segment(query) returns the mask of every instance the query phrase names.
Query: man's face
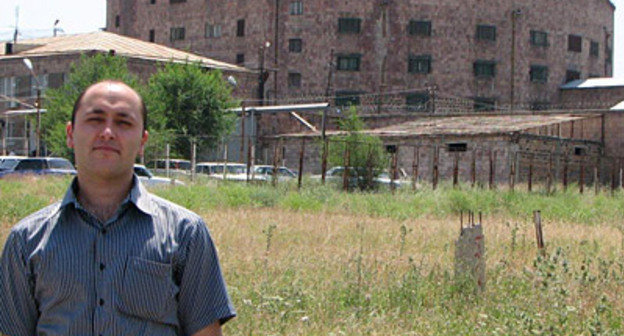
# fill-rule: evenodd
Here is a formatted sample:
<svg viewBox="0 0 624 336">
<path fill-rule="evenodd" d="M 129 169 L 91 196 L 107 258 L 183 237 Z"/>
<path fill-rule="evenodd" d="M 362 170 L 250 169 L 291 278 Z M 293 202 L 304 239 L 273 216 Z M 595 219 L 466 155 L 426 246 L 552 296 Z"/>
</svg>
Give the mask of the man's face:
<svg viewBox="0 0 624 336">
<path fill-rule="evenodd" d="M 144 145 L 148 137 L 147 131 L 143 130 L 143 124 L 140 98 L 131 88 L 119 83 L 104 82 L 95 85 L 88 89 L 83 98 L 79 108 L 76 112 L 74 124 L 67 124 L 67 146 L 74 149 L 75 159 L 79 174 L 85 174 L 105 179 L 114 179 L 131 175 L 136 157 L 143 152 Z"/>
</svg>

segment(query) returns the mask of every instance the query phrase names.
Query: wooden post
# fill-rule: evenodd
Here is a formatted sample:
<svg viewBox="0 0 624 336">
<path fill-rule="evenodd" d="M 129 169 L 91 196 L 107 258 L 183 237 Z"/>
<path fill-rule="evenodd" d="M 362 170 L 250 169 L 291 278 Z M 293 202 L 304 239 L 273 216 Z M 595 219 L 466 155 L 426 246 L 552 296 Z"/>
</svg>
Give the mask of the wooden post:
<svg viewBox="0 0 624 336">
<path fill-rule="evenodd" d="M 350 168 L 350 145 L 349 143 L 345 141 L 345 146 L 343 166 L 344 170 L 343 171 L 343 190 L 348 191 L 349 187 L 349 176 L 348 171 Z"/>
<path fill-rule="evenodd" d="M 192 147 L 191 156 L 191 181 L 195 181 L 195 174 L 196 176 L 195 168 L 196 162 L 197 144 L 194 138 L 191 142 L 191 149 Z"/>
<path fill-rule="evenodd" d="M 279 150 L 280 147 L 278 142 L 276 140 L 274 143 L 273 169 L 272 184 L 275 188 L 276 187 L 278 183 L 278 175 L 275 173 L 278 171 L 279 163 L 279 157 L 281 153 Z"/>
<path fill-rule="evenodd" d="M 564 191 L 567 190 L 568 180 L 568 156 L 569 155 L 565 154 L 564 159 L 563 176 L 563 187 Z"/>
<path fill-rule="evenodd" d="M 476 168 L 476 153 L 477 153 L 476 149 L 474 149 L 472 154 L 471 171 L 471 187 L 474 188 L 476 183 L 476 173 L 477 175 Z"/>
<path fill-rule="evenodd" d="M 532 192 L 532 184 L 533 166 L 534 155 L 535 154 L 531 153 L 529 155 L 529 163 L 528 182 L 528 192 Z"/>
<path fill-rule="evenodd" d="M 394 194 L 396 189 L 395 180 L 397 179 L 398 171 L 398 153 L 399 149 L 397 144 L 397 146 L 396 150 L 392 153 L 392 164 L 390 178 L 390 187 L 392 194 Z"/>
<path fill-rule="evenodd" d="M 579 184 L 579 191 L 582 195 L 584 191 L 584 183 L 585 177 L 584 178 L 585 169 L 584 162 L 584 158 L 582 155 L 580 161 Z"/>
<path fill-rule="evenodd" d="M 549 157 L 547 180 L 547 193 L 550 194 L 552 190 L 552 183 L 553 179 L 552 168 L 553 164 L 552 153 L 551 154 L 550 152 Z"/>
<path fill-rule="evenodd" d="M 329 144 L 329 140 L 330 139 L 326 138 L 323 141 L 323 148 L 322 159 L 321 168 L 322 172 L 321 173 L 321 180 L 323 185 L 325 184 L 326 176 L 327 164 L 328 156 Z"/>
<path fill-rule="evenodd" d="M 538 209 L 537 211 L 534 211 L 534 221 L 536 233 L 536 241 L 539 252 L 543 254 L 545 253 L 544 246 L 543 233 L 541 219 L 541 213 Z"/>
<path fill-rule="evenodd" d="M 453 177 L 453 187 L 457 187 L 458 183 L 458 179 L 459 159 L 459 155 L 456 151 L 454 157 Z"/>
<path fill-rule="evenodd" d="M 416 191 L 417 185 L 418 176 L 419 170 L 418 172 L 419 164 L 419 147 L 416 146 L 414 149 L 414 154 L 412 167 L 413 169 L 413 174 L 412 189 Z"/>
<path fill-rule="evenodd" d="M 252 160 L 252 141 L 251 137 L 248 137 L 247 156 L 247 164 L 246 162 L 247 170 L 247 176 L 246 181 L 249 183 L 251 180 Z M 224 167 L 225 170 L 228 167 Z"/>
<path fill-rule="evenodd" d="M 612 196 L 615 192 L 616 188 L 616 171 L 615 162 L 615 158 L 612 159 L 611 170 L 611 190 Z"/>
<path fill-rule="evenodd" d="M 494 162 L 495 160 L 496 152 L 492 150 L 490 150 L 489 161 L 490 170 L 489 179 L 489 188 L 492 189 L 494 188 L 495 168 L 495 164 Z"/>
<path fill-rule="evenodd" d="M 246 115 L 245 106 L 245 102 L 242 102 L 241 107 L 241 135 L 240 142 L 241 140 L 240 149 L 240 161 L 238 162 L 242 162 L 242 161 L 245 156 L 244 148 L 245 146 L 245 119 Z M 224 167 L 225 171 L 226 167 Z"/>
<path fill-rule="evenodd" d="M 598 194 L 599 192 L 599 173 L 597 163 L 594 166 L 593 170 L 594 172 L 594 190 L 595 194 Z"/>
<path fill-rule="evenodd" d="M 432 176 L 432 187 L 434 191 L 437 187 L 438 181 L 438 163 L 439 155 L 438 146 L 434 144 L 434 156 Z"/>
<path fill-rule="evenodd" d="M 305 145 L 305 138 L 302 138 L 301 145 L 299 160 L 299 164 L 298 185 L 298 190 L 302 189 L 301 188 L 302 182 L 302 178 L 304 165 Z M 277 169 L 275 172 L 274 170 L 274 175 L 278 175 Z"/>
<path fill-rule="evenodd" d="M 515 187 L 515 177 L 516 165 L 516 161 L 515 156 L 517 156 L 517 153 L 513 153 L 513 155 L 510 155 L 510 169 L 509 182 L 510 190 L 512 190 L 513 191 Z"/>
</svg>

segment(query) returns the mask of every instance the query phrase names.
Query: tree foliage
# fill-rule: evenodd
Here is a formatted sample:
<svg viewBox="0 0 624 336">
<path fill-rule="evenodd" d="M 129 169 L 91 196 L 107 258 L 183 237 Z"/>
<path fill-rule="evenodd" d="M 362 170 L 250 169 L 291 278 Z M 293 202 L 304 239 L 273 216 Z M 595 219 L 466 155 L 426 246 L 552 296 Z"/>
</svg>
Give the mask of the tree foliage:
<svg viewBox="0 0 624 336">
<path fill-rule="evenodd" d="M 57 89 L 50 89 L 46 91 L 47 100 L 46 105 L 47 112 L 42 118 L 42 137 L 50 155 L 63 157 L 73 160 L 73 152 L 66 145 L 66 123 L 71 120 L 71 115 L 74 103 L 82 91 L 92 84 L 105 79 L 113 79 L 121 81 L 136 89 L 140 89 L 137 77 L 129 73 L 125 58 L 101 54 L 97 54 L 93 56 L 82 55 L 79 61 L 71 66 L 69 74 L 63 85 Z"/>
<path fill-rule="evenodd" d="M 196 63 L 184 64 L 168 63 L 150 78 L 145 95 L 147 104 L 151 114 L 155 116 L 155 122 L 160 123 L 159 127 L 173 131 L 171 152 L 183 156 L 190 156 L 192 142 L 195 141 L 201 149 L 213 148 L 219 143 L 223 136 L 227 135 L 233 128 L 235 120 L 235 114 L 226 111 L 235 105 L 231 97 L 231 87 L 223 79 L 222 74 L 219 70 L 207 71 Z"/>
<path fill-rule="evenodd" d="M 374 188 L 373 179 L 377 177 L 385 168 L 388 161 L 388 156 L 384 149 L 382 140 L 377 136 L 366 134 L 362 132 L 365 128 L 365 124 L 359 117 L 355 107 L 351 107 L 346 114 L 338 123 L 338 128 L 346 133 L 332 138 L 331 142 L 328 159 L 330 165 L 335 166 L 344 166 L 346 161 L 346 150 L 349 154 L 348 157 L 349 173 L 351 177 L 356 179 L 358 187 L 363 190 Z"/>
</svg>

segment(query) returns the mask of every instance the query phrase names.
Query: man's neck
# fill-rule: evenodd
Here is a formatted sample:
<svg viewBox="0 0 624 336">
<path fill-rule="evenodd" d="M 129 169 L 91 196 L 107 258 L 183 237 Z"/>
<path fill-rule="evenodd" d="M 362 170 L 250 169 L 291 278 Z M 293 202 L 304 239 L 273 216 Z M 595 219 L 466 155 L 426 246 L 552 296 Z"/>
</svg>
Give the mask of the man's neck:
<svg viewBox="0 0 624 336">
<path fill-rule="evenodd" d="M 92 176 L 85 176 L 78 174 L 78 189 L 77 198 L 81 205 L 88 211 L 95 216 L 103 223 L 107 222 L 115 214 L 123 200 L 127 197 L 132 185 L 132 173 L 128 176 L 113 180 L 108 179 L 106 180 L 99 179 Z"/>
</svg>

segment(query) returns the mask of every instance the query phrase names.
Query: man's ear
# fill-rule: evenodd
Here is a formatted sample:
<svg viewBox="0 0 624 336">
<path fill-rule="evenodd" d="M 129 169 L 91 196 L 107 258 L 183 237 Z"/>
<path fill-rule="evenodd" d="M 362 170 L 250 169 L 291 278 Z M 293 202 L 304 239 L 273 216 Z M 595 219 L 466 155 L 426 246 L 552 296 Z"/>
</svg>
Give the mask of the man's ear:
<svg viewBox="0 0 624 336">
<path fill-rule="evenodd" d="M 73 149 L 74 147 L 73 130 L 73 126 L 71 122 L 67 122 L 66 129 L 66 143 L 68 147 Z"/>
<path fill-rule="evenodd" d="M 139 155 L 142 156 L 144 155 L 144 148 L 147 141 L 149 137 L 149 134 L 147 130 L 144 130 L 143 133 L 140 146 Z"/>
</svg>

